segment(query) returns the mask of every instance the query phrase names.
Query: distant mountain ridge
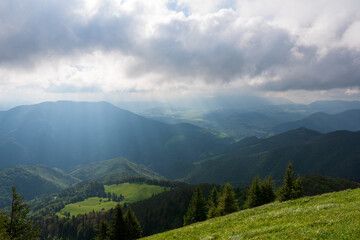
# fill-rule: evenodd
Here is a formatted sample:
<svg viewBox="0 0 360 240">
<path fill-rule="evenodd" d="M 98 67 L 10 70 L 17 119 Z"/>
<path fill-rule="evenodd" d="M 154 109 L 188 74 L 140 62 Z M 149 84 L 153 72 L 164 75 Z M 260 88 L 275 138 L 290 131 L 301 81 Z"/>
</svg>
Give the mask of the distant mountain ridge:
<svg viewBox="0 0 360 240">
<path fill-rule="evenodd" d="M 192 170 L 182 179 L 191 183 L 221 183 L 230 182 L 236 184 L 248 185 L 253 177 L 258 174 L 261 178 L 270 175 L 277 180 L 282 180 L 284 171 L 288 161 L 292 161 L 294 165 L 294 169 L 297 174 L 303 175 L 315 173 L 332 177 L 340 177 L 360 181 L 359 173 L 360 169 L 360 132 L 337 131 L 326 134 L 322 134 L 305 128 L 301 128 L 265 139 L 260 139 L 257 141 L 250 141 L 248 145 L 240 144 L 239 147 L 225 153 L 215 156 L 194 164 Z"/>
<path fill-rule="evenodd" d="M 42 164 L 63 169 L 70 169 L 75 166 L 101 160 L 109 159 L 123 156 L 134 162 L 142 164 L 156 170 L 165 175 L 169 172 L 176 173 L 172 163 L 187 161 L 191 162 L 222 151 L 227 148 L 228 140 L 217 136 L 203 129 L 190 124 L 182 124 L 170 125 L 145 118 L 114 106 L 105 102 L 92 103 L 86 102 L 78 102 L 61 101 L 57 102 L 47 102 L 34 105 L 20 106 L 6 111 L 0 118 L 0 168 L 22 165 Z"/>
<path fill-rule="evenodd" d="M 301 127 L 305 127 L 322 133 L 326 133 L 335 131 L 339 130 L 358 131 L 360 130 L 360 109 L 353 109 L 355 110 L 350 110 L 343 112 L 331 115 L 326 113 L 321 112 L 315 113 L 301 120 L 281 124 L 274 127 L 274 132 L 279 133 L 287 131 Z"/>
</svg>

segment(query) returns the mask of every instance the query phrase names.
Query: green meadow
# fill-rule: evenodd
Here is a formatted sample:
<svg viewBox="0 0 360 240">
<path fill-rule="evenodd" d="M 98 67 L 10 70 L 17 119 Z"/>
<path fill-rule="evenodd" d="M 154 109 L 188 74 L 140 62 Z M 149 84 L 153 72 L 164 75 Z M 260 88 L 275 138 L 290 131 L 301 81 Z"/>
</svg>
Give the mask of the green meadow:
<svg viewBox="0 0 360 240">
<path fill-rule="evenodd" d="M 152 196 L 168 190 L 170 190 L 170 188 L 169 187 L 165 187 L 154 185 L 150 185 L 143 183 L 123 183 L 121 184 L 105 185 L 105 192 L 107 193 L 109 192 L 114 193 L 118 195 L 122 194 L 125 198 L 123 202 L 134 202 L 146 199 L 151 197 Z"/>
<path fill-rule="evenodd" d="M 89 198 L 88 198 L 83 201 L 70 204 L 68 204 L 62 209 L 60 211 L 57 215 L 60 216 L 66 216 L 64 213 L 69 212 L 71 216 L 74 215 L 83 214 L 88 213 L 93 211 L 98 212 L 102 211 L 106 211 L 114 207 L 117 203 L 117 202 L 112 201 L 108 201 L 108 198 L 104 198 L 93 197 Z"/>
<path fill-rule="evenodd" d="M 108 192 L 117 194 L 118 195 L 122 194 L 124 196 L 124 200 L 120 202 L 121 204 L 134 202 L 146 199 L 152 196 L 171 189 L 169 187 L 165 187 L 153 185 L 149 185 L 144 183 L 123 183 L 121 184 L 105 185 L 105 192 L 108 193 Z M 84 201 L 68 204 L 56 214 L 62 216 L 66 216 L 65 213 L 69 212 L 71 216 L 74 215 L 83 214 L 95 211 L 95 212 L 106 211 L 114 207 L 118 203 L 114 201 L 109 201 L 108 198 L 91 197 L 84 200 Z"/>
<path fill-rule="evenodd" d="M 222 217 L 216 218 L 145 238 L 146 240 L 190 239 L 194 240 L 199 239 L 228 239 L 232 240 L 245 239 L 342 239 L 360 239 L 360 189 L 356 189 L 310 197 L 306 197 L 299 199 L 281 203 L 277 202 L 269 204 L 259 207 L 242 211 Z"/>
</svg>

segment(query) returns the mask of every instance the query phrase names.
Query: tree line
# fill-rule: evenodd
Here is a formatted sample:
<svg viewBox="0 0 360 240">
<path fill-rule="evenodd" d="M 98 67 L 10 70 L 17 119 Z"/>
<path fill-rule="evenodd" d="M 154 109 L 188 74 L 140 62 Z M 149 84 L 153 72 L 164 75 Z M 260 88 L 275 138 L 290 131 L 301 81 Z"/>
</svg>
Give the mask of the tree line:
<svg viewBox="0 0 360 240">
<path fill-rule="evenodd" d="M 140 238 L 142 233 L 141 227 L 133 211 L 128 206 L 127 212 L 123 216 L 121 205 L 117 204 L 115 208 L 112 216 L 112 220 L 110 223 L 104 220 L 100 224 L 99 228 L 97 231 L 98 233 L 95 239 L 98 240 L 131 240 Z"/>
<path fill-rule="evenodd" d="M 196 188 L 185 215 L 184 218 L 184 226 L 187 225 L 208 219 L 229 214 L 238 211 L 239 209 L 238 203 L 233 190 L 230 184 L 228 183 L 221 189 L 219 195 L 216 187 L 214 187 L 207 202 L 199 186 Z M 280 201 L 285 201 L 302 197 L 303 193 L 300 177 L 296 178 L 295 179 L 291 161 L 289 162 L 284 175 L 284 182 L 277 194 L 275 192 L 273 186 L 273 182 L 270 176 L 262 181 L 258 175 L 253 180 L 248 192 L 246 200 L 244 204 L 244 208 L 252 208 L 275 201 L 277 199 Z"/>
</svg>

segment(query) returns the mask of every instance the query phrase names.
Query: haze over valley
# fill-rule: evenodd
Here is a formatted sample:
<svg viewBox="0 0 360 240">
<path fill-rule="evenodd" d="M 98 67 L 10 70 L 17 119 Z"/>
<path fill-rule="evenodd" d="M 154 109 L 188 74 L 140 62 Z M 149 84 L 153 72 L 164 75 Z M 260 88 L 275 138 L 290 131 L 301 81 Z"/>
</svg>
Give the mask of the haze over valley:
<svg viewBox="0 0 360 240">
<path fill-rule="evenodd" d="M 40 1 L 1 0 L 0 8 L 0 239 L 114 240 L 147 238 L 153 239 L 359 239 L 360 169 L 360 2 L 355 0 L 337 1 L 304 1 L 216 0 L 207 1 L 169 0 L 86 0 Z"/>
</svg>

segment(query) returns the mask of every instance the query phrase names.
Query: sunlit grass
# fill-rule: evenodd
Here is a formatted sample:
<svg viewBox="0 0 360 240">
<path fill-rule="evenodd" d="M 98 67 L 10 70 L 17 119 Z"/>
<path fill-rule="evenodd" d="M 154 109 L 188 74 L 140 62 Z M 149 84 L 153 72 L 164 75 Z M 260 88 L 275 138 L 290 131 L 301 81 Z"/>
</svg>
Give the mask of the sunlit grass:
<svg viewBox="0 0 360 240">
<path fill-rule="evenodd" d="M 134 202 L 146 199 L 152 196 L 168 190 L 170 190 L 170 188 L 161 186 L 151 185 L 143 183 L 123 183 L 121 184 L 105 185 L 105 193 L 109 192 L 114 193 L 118 195 L 122 194 L 125 198 L 123 202 Z"/>
<path fill-rule="evenodd" d="M 105 185 L 105 193 L 114 193 L 118 195 L 122 194 L 124 196 L 124 200 L 119 204 L 130 203 L 146 199 L 152 196 L 171 189 L 168 187 L 164 187 L 155 185 L 151 185 L 143 183 L 123 183 L 121 184 Z M 114 207 L 118 203 L 105 198 L 92 197 L 84 200 L 84 201 L 68 204 L 56 214 L 59 216 L 66 216 L 65 213 L 69 212 L 71 216 L 75 215 L 88 213 L 93 211 L 98 212 L 102 211 L 106 211 Z"/>
<path fill-rule="evenodd" d="M 235 239 L 338 239 L 360 239 L 360 189 L 355 189 L 312 197 L 307 197 L 292 201 L 281 203 L 277 202 L 252 209 L 241 211 L 230 215 L 209 220 L 182 228 L 151 236 L 145 239 Z"/>
<path fill-rule="evenodd" d="M 112 208 L 114 208 L 117 203 L 118 202 L 110 201 L 106 198 L 91 197 L 91 198 L 86 199 L 83 201 L 66 205 L 63 209 L 61 209 L 59 213 L 56 214 L 59 216 L 66 216 L 65 212 L 66 213 L 69 212 L 70 216 L 75 215 L 88 213 L 93 211 L 97 212 L 106 211 Z"/>
</svg>

